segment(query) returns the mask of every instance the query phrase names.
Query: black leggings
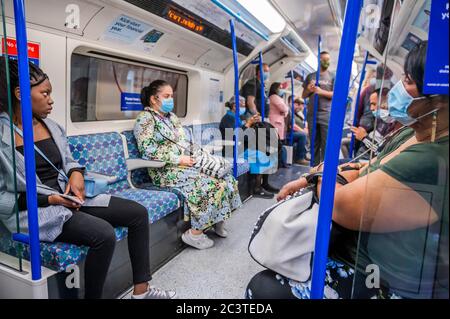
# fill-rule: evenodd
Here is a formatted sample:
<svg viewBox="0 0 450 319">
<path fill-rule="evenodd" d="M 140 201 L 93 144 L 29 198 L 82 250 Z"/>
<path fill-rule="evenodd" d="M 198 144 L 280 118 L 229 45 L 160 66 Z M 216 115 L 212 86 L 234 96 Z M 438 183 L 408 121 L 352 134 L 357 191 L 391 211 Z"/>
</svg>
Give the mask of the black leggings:
<svg viewBox="0 0 450 319">
<path fill-rule="evenodd" d="M 56 238 L 54 242 L 62 242 L 89 247 L 85 263 L 85 298 L 101 298 L 105 281 L 114 250 L 116 241 L 114 227 L 128 227 L 128 246 L 132 267 L 134 284 L 144 283 L 151 280 L 149 253 L 149 223 L 147 209 L 136 202 L 112 196 L 108 207 L 83 207 L 78 211 L 74 211 L 72 217 L 64 224 L 62 233 Z"/>
</svg>

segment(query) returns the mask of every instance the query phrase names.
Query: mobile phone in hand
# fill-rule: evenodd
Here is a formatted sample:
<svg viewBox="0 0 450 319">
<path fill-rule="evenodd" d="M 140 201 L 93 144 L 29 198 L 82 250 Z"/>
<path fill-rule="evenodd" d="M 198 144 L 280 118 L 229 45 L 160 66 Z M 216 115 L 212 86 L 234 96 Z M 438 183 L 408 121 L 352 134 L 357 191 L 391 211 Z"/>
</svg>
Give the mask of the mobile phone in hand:
<svg viewBox="0 0 450 319">
<path fill-rule="evenodd" d="M 60 194 L 58 195 L 66 199 L 76 203 L 80 205 L 83 205 L 84 203 L 85 202 L 78 198 L 79 197 L 64 194 Z"/>
</svg>

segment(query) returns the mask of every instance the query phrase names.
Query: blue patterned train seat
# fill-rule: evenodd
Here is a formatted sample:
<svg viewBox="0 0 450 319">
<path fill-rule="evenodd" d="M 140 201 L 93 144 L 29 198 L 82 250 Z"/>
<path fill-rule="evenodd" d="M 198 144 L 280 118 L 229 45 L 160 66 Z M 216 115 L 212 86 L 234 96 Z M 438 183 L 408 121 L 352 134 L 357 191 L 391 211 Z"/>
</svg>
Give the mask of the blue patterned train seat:
<svg viewBox="0 0 450 319">
<path fill-rule="evenodd" d="M 108 194 L 136 201 L 148 209 L 149 219 L 150 223 L 154 223 L 180 208 L 181 203 L 177 195 L 171 192 L 142 189 L 134 189 L 127 183 L 127 169 L 122 138 L 117 132 L 106 133 L 76 136 L 69 137 L 69 146 L 73 155 L 74 159 L 91 171 L 117 176 L 119 181 L 109 186 Z M 66 267 L 72 264 L 77 263 L 83 260 L 87 254 L 88 248 L 65 243 L 49 243 L 41 242 L 41 251 L 42 265 L 58 272 L 65 271 Z M 0 251 L 18 257 L 19 253 L 22 258 L 29 260 L 30 254 L 28 245 L 22 245 L 22 249 L 19 251 L 19 244 L 11 240 L 10 235 L 6 235 L 7 231 L 2 231 L 0 238 Z M 127 228 L 120 227 L 115 229 L 117 242 L 127 237 Z"/>
<path fill-rule="evenodd" d="M 122 138 L 120 134 L 116 132 L 109 132 L 103 133 L 69 137 L 69 145 L 74 159 L 87 168 L 87 170 L 116 176 L 118 181 L 110 185 L 108 192 L 113 195 L 136 201 L 146 207 L 149 213 L 149 219 L 151 223 L 155 222 L 179 208 L 180 204 L 178 197 L 171 192 L 151 190 L 133 189 L 127 180 L 128 170 L 127 168 Z"/>
</svg>

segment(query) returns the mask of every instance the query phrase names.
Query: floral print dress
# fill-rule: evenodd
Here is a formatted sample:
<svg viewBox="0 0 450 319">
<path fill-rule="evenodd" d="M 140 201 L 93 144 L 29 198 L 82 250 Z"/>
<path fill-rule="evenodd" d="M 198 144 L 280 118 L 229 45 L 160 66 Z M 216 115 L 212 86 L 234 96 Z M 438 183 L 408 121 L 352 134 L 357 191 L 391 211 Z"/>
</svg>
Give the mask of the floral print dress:
<svg viewBox="0 0 450 319">
<path fill-rule="evenodd" d="M 171 113 L 164 115 L 148 107 L 139 114 L 136 120 L 134 132 L 142 159 L 163 161 L 166 165 L 162 168 L 148 169 L 150 177 L 156 186 L 177 188 L 183 195 L 188 208 L 185 212 L 185 221 L 191 220 L 191 227 L 200 231 L 230 217 L 232 211 L 242 205 L 236 180 L 230 173 L 220 180 L 200 172 L 197 168 L 179 165 L 180 157 L 184 155 L 183 147 L 189 149 L 191 144 L 186 140 L 185 133 L 180 121 L 175 114 Z"/>
</svg>

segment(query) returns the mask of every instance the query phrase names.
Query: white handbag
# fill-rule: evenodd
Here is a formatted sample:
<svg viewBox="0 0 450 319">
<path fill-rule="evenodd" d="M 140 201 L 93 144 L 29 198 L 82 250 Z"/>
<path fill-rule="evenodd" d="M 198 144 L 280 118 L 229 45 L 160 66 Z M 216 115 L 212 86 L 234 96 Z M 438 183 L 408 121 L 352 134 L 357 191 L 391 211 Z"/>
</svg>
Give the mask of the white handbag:
<svg viewBox="0 0 450 319">
<path fill-rule="evenodd" d="M 288 278 L 301 282 L 305 282 L 309 280 L 311 276 L 312 263 L 315 246 L 316 232 L 318 220 L 319 201 L 316 195 L 315 186 L 310 186 L 281 201 L 265 210 L 260 216 L 254 228 L 248 247 L 249 252 L 253 259 L 261 265 L 271 270 Z M 339 174 L 337 176 L 337 182 L 343 185 L 348 184 L 344 177 Z M 310 176 L 321 176 L 321 173 L 317 173 Z"/>
<path fill-rule="evenodd" d="M 286 277 L 300 282 L 304 282 L 310 279 L 312 258 L 314 250 L 318 215 L 318 201 L 314 193 L 311 188 L 308 188 L 278 203 L 267 209 L 261 214 L 253 231 L 248 248 L 249 252 L 253 259 L 261 265 L 273 271 Z"/>
</svg>

